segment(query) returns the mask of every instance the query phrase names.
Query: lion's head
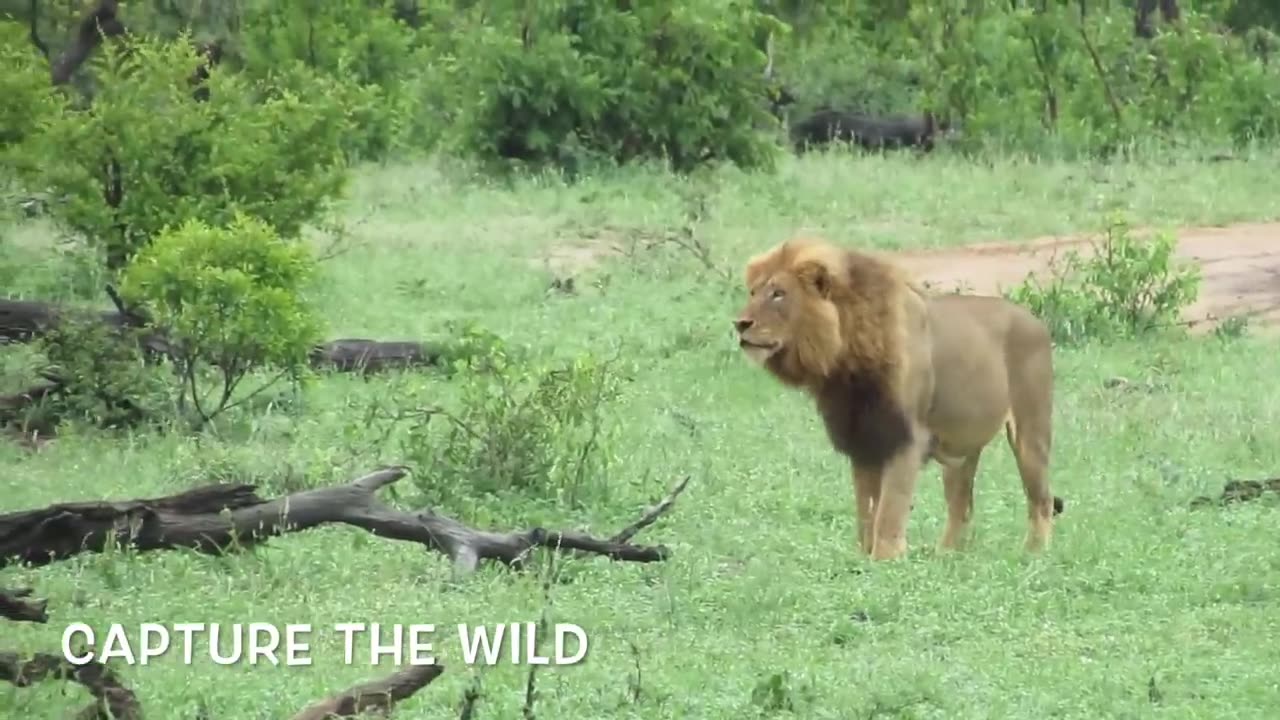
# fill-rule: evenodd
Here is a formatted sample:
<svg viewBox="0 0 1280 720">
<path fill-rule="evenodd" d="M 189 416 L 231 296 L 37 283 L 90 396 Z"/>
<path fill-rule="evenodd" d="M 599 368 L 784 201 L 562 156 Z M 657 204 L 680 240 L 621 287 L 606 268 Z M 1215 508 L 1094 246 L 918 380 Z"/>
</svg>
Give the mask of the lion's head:
<svg viewBox="0 0 1280 720">
<path fill-rule="evenodd" d="M 795 386 L 817 386 L 838 371 L 885 372 L 897 361 L 898 300 L 903 283 L 895 268 L 880 260 L 814 239 L 798 238 L 787 241 L 749 260 L 744 277 L 750 297 L 735 321 L 740 346 L 749 358 L 763 366 L 784 383 Z"/>
</svg>

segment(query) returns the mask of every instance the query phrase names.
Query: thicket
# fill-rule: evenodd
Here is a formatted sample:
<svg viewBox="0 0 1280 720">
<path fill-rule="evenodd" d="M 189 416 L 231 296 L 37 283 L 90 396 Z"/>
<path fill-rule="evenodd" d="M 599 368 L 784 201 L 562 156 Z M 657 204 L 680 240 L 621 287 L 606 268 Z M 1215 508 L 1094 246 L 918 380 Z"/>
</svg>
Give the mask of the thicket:
<svg viewBox="0 0 1280 720">
<path fill-rule="evenodd" d="M 785 114 L 792 119 L 822 105 L 884 113 L 934 113 L 961 129 L 956 142 L 972 150 L 992 145 L 1031 153 L 1099 154 L 1154 140 L 1231 145 L 1280 134 L 1279 6 L 1262 0 L 1212 0 L 1194 5 L 1171 0 L 1096 2 L 1053 0 L 974 0 L 834 2 L 811 0 L 596 2 L 585 0 L 510 1 L 318 0 L 153 0 L 129 5 L 127 22 L 136 30 L 175 38 L 180 31 L 221 45 L 221 64 L 249 79 L 270 78 L 298 65 L 364 92 L 352 101 L 355 127 L 343 140 L 346 154 L 372 160 L 408 150 L 451 154 L 482 161 L 574 170 L 586 162 L 664 159 L 682 171 L 710 161 L 766 168 L 778 152 L 781 89 L 795 101 Z M 14 7 L 8 16 L 54 53 L 86 2 Z"/>
</svg>

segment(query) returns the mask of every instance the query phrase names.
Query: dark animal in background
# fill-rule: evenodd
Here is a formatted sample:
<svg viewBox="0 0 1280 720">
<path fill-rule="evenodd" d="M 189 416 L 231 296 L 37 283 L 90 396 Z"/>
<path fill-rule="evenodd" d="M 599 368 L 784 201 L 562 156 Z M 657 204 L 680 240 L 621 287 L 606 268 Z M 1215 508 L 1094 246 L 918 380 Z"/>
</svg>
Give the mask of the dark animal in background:
<svg viewBox="0 0 1280 720">
<path fill-rule="evenodd" d="M 791 126 L 791 139 L 797 151 L 834 142 L 853 142 L 866 149 L 892 149 L 908 147 L 917 147 L 925 151 L 932 151 L 936 135 L 949 132 L 949 124 L 937 122 L 932 113 L 927 112 L 920 116 L 877 116 L 823 107 Z"/>
</svg>

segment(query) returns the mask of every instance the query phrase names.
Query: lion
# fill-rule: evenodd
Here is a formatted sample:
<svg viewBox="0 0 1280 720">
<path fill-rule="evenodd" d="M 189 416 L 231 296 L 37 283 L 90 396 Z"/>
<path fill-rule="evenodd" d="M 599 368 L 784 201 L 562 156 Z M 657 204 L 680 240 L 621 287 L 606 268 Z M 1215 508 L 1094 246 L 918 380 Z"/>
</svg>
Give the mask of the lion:
<svg viewBox="0 0 1280 720">
<path fill-rule="evenodd" d="M 734 323 L 743 353 L 788 388 L 806 391 L 815 401 L 832 447 L 851 460 L 859 547 L 874 560 L 894 559 L 907 553 L 907 524 L 919 473 L 930 458 L 941 465 L 948 518 L 937 548 L 956 551 L 966 545 L 972 515 L 974 481 L 981 454 L 1003 426 L 1025 491 L 1029 525 L 1024 545 L 1031 553 L 1046 549 L 1063 502 L 1051 493 L 1048 474 L 1052 437 L 1053 379 L 1052 345 L 1048 327 L 1028 310 L 1001 297 L 926 293 L 898 267 L 873 255 L 838 247 L 818 238 L 790 239 L 750 259 L 744 272 L 749 298 Z"/>
</svg>

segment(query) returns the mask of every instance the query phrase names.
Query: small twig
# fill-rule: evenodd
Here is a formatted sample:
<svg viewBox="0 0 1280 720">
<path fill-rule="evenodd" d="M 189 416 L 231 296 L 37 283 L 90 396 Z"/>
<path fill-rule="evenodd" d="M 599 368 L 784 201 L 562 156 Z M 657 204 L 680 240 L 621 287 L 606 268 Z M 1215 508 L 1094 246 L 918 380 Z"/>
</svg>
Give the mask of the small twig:
<svg viewBox="0 0 1280 720">
<path fill-rule="evenodd" d="M 665 497 L 646 511 L 640 519 L 624 528 L 609 539 L 610 542 L 623 544 L 628 542 L 643 529 L 653 524 L 658 519 L 669 511 L 679 496 L 686 488 L 691 477 L 686 475 Z"/>
<path fill-rule="evenodd" d="M 476 704 L 482 696 L 481 689 L 482 676 L 487 666 L 483 666 L 474 675 L 472 681 L 464 692 L 463 699 L 460 707 L 459 720 L 473 720 Z"/>
<path fill-rule="evenodd" d="M 634 641 L 628 641 L 631 649 L 635 668 L 635 677 L 630 681 L 631 699 L 633 703 L 638 704 L 641 700 L 643 692 L 642 677 L 642 669 L 640 652 L 639 648 Z"/>
<path fill-rule="evenodd" d="M 549 618 L 552 602 L 551 588 L 557 569 L 554 556 L 549 556 L 543 577 L 542 588 L 544 601 L 538 625 L 538 638 L 545 637 L 549 623 Z M 530 663 L 526 685 L 525 701 L 522 711 L 524 720 L 536 720 L 534 709 L 536 698 L 536 681 L 537 663 Z M 538 650 L 535 644 L 534 653 Z"/>
<path fill-rule="evenodd" d="M 1123 117 L 1120 104 L 1106 75 L 1106 70 L 1098 52 L 1087 32 L 1087 21 L 1086 6 L 1084 0 L 1079 0 L 1080 19 L 1079 32 L 1084 45 L 1093 65 L 1103 89 L 1105 97 L 1115 119 L 1117 133 L 1123 129 Z"/>
</svg>

